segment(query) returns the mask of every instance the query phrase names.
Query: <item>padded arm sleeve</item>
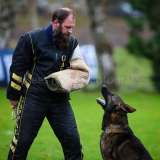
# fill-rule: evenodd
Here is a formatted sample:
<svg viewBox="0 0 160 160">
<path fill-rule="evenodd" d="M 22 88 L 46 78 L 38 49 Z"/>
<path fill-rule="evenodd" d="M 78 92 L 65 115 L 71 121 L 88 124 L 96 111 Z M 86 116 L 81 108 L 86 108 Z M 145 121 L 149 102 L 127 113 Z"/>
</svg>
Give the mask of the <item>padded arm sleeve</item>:
<svg viewBox="0 0 160 160">
<path fill-rule="evenodd" d="M 68 69 L 53 73 L 48 76 L 44 78 L 46 82 L 48 88 L 53 91 L 58 92 L 65 92 L 67 93 L 76 90 L 78 90 L 84 87 L 89 83 L 90 77 L 90 68 L 82 58 L 75 58 L 70 61 L 70 68 L 68 68 Z"/>
<path fill-rule="evenodd" d="M 73 53 L 71 59 L 72 60 L 76 58 L 82 58 L 82 56 L 79 45 L 77 45 L 77 46 L 73 51 Z"/>
</svg>

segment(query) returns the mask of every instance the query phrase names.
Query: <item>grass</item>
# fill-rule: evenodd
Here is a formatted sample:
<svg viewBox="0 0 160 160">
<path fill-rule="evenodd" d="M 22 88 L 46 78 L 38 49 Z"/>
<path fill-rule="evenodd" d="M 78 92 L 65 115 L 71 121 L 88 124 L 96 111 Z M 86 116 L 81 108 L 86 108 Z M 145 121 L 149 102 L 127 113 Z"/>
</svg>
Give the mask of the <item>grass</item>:
<svg viewBox="0 0 160 160">
<path fill-rule="evenodd" d="M 128 115 L 129 119 L 129 123 L 135 134 L 143 143 L 146 147 L 152 156 L 154 160 L 158 160 L 159 156 L 160 145 L 158 143 L 160 140 L 159 133 L 160 135 L 159 122 L 160 113 L 159 102 L 159 94 L 155 93 L 150 93 L 138 92 L 117 92 L 125 101 L 128 104 L 136 108 L 138 110 L 133 113 Z M 76 118 L 83 147 L 83 151 L 85 156 L 84 160 L 100 160 L 101 156 L 99 148 L 99 143 L 101 131 L 101 124 L 103 112 L 102 108 L 97 104 L 95 99 L 101 96 L 100 92 L 98 91 L 90 93 L 82 91 L 79 91 L 71 93 L 72 100 L 70 101 L 74 111 Z M 29 152 L 28 159 L 31 160 L 38 160 L 50 159 L 63 160 L 63 156 L 61 147 L 58 141 L 52 131 L 46 119 L 39 132 L 38 136 L 35 140 Z M 0 137 L 1 141 L 0 148 L 1 160 L 5 160 L 7 155 L 10 140 L 13 138 L 13 131 L 14 121 L 10 117 L 11 111 L 9 102 L 5 98 L 5 88 L 1 88 L 0 91 L 1 110 L 0 113 Z"/>
<path fill-rule="evenodd" d="M 122 98 L 128 104 L 137 109 L 137 111 L 131 114 L 128 114 L 129 122 L 130 126 L 136 135 L 142 142 L 148 150 L 152 156 L 154 160 L 159 160 L 160 141 L 159 116 L 160 118 L 159 98 L 159 94 L 154 92 L 153 93 L 154 89 L 149 79 L 151 73 L 151 68 L 150 63 L 146 60 L 142 59 L 138 59 L 128 54 L 125 50 L 120 48 L 116 48 L 115 51 L 114 57 L 117 68 L 116 71 L 118 85 L 120 90 L 116 91 Z M 72 100 L 70 101 L 74 111 L 83 147 L 84 156 L 84 160 L 102 160 L 99 147 L 99 143 L 101 131 L 101 124 L 103 112 L 102 108 L 96 102 L 96 97 L 102 97 L 100 92 L 100 88 L 97 90 L 90 92 L 86 92 L 83 90 L 70 93 Z M 58 141 L 52 131 L 46 119 L 40 130 L 38 135 L 30 149 L 27 160 L 48 160 L 52 159 L 59 160 L 64 160 L 63 155 L 61 147 Z M 5 160 L 7 156 L 8 151 L 10 142 L 13 137 L 13 129 L 15 121 L 11 120 L 10 116 L 11 114 L 11 110 L 10 105 L 8 101 L 5 96 L 6 92 L 6 88 L 0 88 L 0 100 L 1 104 L 0 111 L 0 154 L 0 159 Z M 141 81 L 138 79 L 139 77 L 142 78 Z"/>
</svg>

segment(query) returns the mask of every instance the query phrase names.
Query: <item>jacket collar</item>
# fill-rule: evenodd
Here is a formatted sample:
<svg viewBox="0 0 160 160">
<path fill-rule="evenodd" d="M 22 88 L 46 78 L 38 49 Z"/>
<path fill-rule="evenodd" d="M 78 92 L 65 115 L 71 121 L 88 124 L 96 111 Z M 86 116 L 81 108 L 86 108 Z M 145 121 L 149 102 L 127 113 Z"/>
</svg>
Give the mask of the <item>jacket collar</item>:
<svg viewBox="0 0 160 160">
<path fill-rule="evenodd" d="M 44 30 L 51 44 L 55 44 L 53 42 L 53 34 L 52 27 L 52 23 L 50 23 Z"/>
</svg>

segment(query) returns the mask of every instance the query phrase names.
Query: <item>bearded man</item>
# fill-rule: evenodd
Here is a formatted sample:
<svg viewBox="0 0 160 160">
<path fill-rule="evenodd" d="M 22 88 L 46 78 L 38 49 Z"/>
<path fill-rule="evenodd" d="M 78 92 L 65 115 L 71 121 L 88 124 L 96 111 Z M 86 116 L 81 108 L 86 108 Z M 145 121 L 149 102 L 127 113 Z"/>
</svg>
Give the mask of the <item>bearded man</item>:
<svg viewBox="0 0 160 160">
<path fill-rule="evenodd" d="M 83 88 L 89 81 L 89 66 L 83 61 L 77 39 L 71 35 L 75 24 L 75 15 L 73 10 L 68 8 L 58 8 L 53 12 L 52 21 L 46 28 L 39 29 L 28 32 L 21 36 L 15 49 L 13 54 L 12 63 L 10 69 L 10 81 L 7 90 L 7 97 L 11 104 L 11 108 L 16 111 L 16 117 L 15 134 L 10 144 L 10 147 L 8 155 L 8 160 L 26 160 L 28 152 L 45 118 L 46 117 L 53 131 L 61 144 L 65 160 L 83 160 L 82 146 L 80 142 L 80 137 L 78 131 L 77 126 L 72 108 L 69 102 L 69 92 L 75 90 Z"/>
</svg>

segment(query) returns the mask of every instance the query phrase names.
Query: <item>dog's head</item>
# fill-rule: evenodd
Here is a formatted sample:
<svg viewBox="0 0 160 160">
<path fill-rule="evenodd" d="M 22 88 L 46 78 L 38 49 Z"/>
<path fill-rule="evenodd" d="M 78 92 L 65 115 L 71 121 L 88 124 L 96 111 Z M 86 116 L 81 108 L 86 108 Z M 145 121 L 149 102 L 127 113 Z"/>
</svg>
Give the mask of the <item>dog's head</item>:
<svg viewBox="0 0 160 160">
<path fill-rule="evenodd" d="M 121 124 L 128 123 L 127 118 L 127 113 L 131 113 L 135 111 L 136 111 L 136 109 L 124 103 L 122 99 L 116 94 L 111 93 L 107 86 L 103 85 L 101 91 L 102 94 L 104 98 L 104 100 L 99 98 L 96 99 L 99 104 L 101 105 L 104 110 L 104 114 L 103 118 L 102 129 L 104 130 L 105 127 L 111 124 Z"/>
</svg>

